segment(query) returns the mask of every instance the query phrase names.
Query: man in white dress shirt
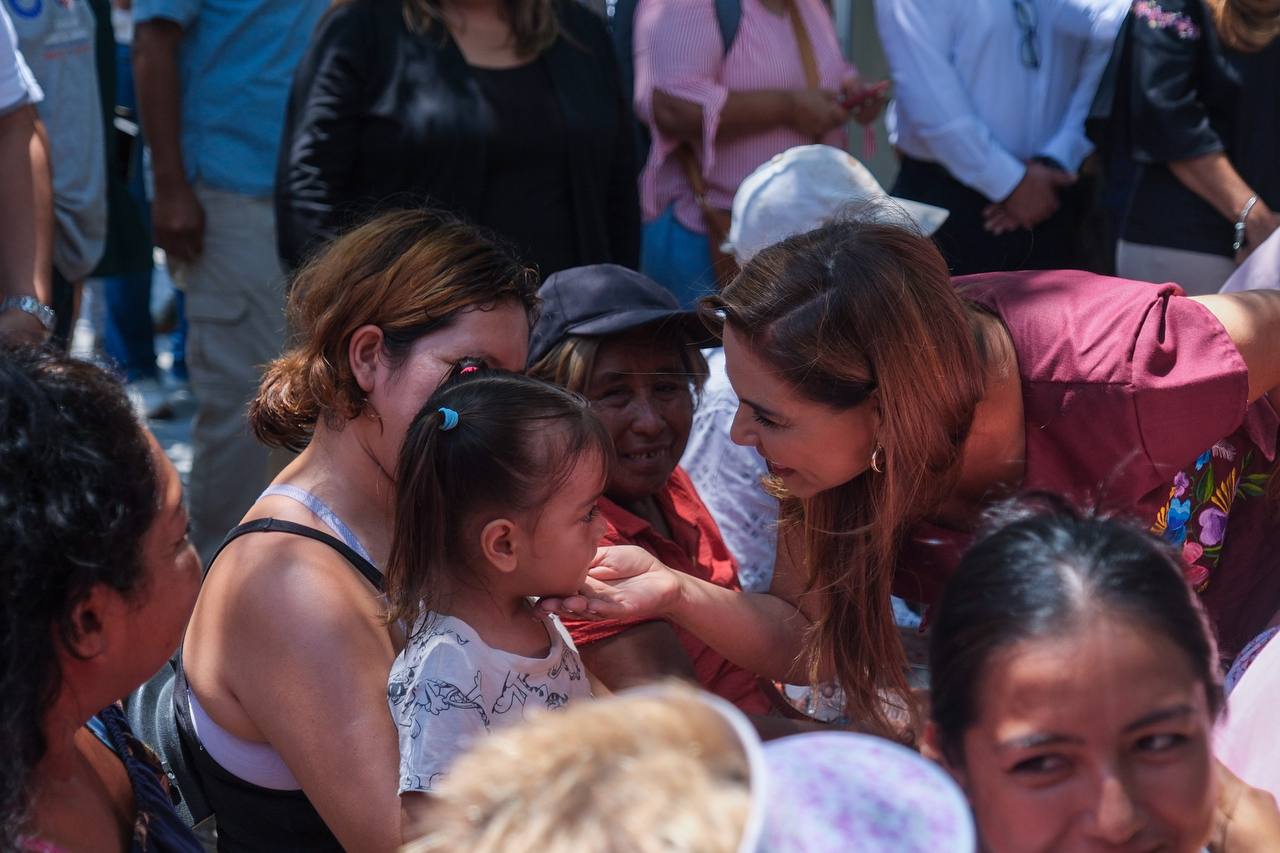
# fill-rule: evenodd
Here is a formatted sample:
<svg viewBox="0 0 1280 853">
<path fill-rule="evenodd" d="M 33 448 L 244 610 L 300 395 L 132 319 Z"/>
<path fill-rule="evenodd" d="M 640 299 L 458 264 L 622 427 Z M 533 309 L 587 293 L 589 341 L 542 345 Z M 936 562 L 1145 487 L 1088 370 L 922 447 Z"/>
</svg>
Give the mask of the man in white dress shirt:
<svg viewBox="0 0 1280 853">
<path fill-rule="evenodd" d="M 1072 189 L 1077 171 L 1092 148 L 1084 133 L 1084 121 L 1129 3 L 1123 0 L 877 0 L 877 23 L 895 83 L 895 99 L 887 115 L 891 141 L 902 155 L 902 168 L 893 194 L 951 209 L 951 217 L 935 236 L 955 274 L 1004 269 L 1062 268 L 1077 265 L 1073 236 L 1076 201 Z"/>
</svg>

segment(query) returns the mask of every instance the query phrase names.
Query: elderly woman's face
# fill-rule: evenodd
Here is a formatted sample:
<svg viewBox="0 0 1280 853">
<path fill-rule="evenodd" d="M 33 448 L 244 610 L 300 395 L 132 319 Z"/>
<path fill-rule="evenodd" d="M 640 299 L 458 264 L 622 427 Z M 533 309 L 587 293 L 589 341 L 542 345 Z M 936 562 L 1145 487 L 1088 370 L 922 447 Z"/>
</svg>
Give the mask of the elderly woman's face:
<svg viewBox="0 0 1280 853">
<path fill-rule="evenodd" d="M 978 717 L 963 738 L 964 767 L 952 769 L 969 796 L 986 849 L 993 853 L 1047 851 L 1116 851 L 1188 853 L 1202 849 L 1211 830 L 1216 791 L 1210 742 L 1212 723 L 1205 690 L 1180 648 L 1167 638 L 1125 618 L 1102 613 L 1056 636 L 1021 641 L 989 661 L 976 691 Z"/>
<path fill-rule="evenodd" d="M 677 344 L 665 341 L 654 341 L 651 335 L 616 337 L 602 343 L 584 393 L 609 432 L 617 455 L 605 489 L 607 497 L 624 504 L 648 497 L 660 491 L 678 463 L 686 445 L 692 424 L 693 402 L 689 383 Z"/>
</svg>

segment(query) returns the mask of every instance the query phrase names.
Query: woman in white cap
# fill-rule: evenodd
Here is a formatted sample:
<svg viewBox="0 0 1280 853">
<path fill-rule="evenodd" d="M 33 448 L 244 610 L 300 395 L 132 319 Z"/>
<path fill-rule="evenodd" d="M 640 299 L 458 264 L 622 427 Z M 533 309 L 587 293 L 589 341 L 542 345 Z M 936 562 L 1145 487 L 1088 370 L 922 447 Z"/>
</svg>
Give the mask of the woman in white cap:
<svg viewBox="0 0 1280 853">
<path fill-rule="evenodd" d="M 741 402 L 732 427 L 733 441 L 756 449 L 768 461 L 773 487 L 783 499 L 781 545 L 769 595 L 710 590 L 630 552 L 607 555 L 587 596 L 567 599 L 569 608 L 614 618 L 659 612 L 692 631 L 735 663 L 779 680 L 834 678 L 844 690 L 851 718 L 879 730 L 899 732 L 885 703 L 914 707 L 905 685 L 903 648 L 891 618 L 890 593 L 930 603 L 972 540 L 979 516 L 992 501 L 1023 488 L 1063 493 L 1137 519 L 1180 551 L 1188 581 L 1200 590 L 1225 656 L 1232 656 L 1280 611 L 1272 472 L 1280 420 L 1267 397 L 1280 383 L 1280 293 L 1266 291 L 1188 298 L 1175 286 L 1128 282 L 1077 272 L 994 273 L 952 281 L 935 246 L 911 229 L 866 220 L 831 223 L 763 250 L 708 304 L 722 317 L 727 371 Z"/>
</svg>

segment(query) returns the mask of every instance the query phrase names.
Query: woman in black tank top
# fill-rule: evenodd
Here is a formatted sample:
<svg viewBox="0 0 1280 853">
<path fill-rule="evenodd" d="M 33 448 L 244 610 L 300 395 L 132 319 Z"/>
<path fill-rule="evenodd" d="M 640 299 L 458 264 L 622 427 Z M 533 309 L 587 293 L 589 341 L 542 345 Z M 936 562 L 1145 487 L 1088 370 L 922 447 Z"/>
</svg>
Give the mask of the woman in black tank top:
<svg viewBox="0 0 1280 853">
<path fill-rule="evenodd" d="M 398 746 L 386 698 L 386 676 L 403 640 L 397 627 L 386 625 L 379 569 L 389 549 L 395 459 L 409 421 L 454 364 L 468 358 L 515 371 L 524 365 L 536 277 L 506 250 L 476 230 L 443 213 L 416 211 L 383 215 L 336 240 L 297 276 L 288 306 L 296 344 L 267 368 L 249 424 L 266 443 L 302 452 L 276 479 L 272 489 L 314 500 L 269 494 L 258 500 L 212 562 L 184 640 L 173 707 L 185 754 L 217 819 L 220 851 L 393 850 L 402 842 L 397 792 Z M 282 791 L 254 784 L 212 755 L 230 738 L 279 760 L 301 787 Z M 187 692 L 220 734 L 204 745 L 196 734 Z"/>
</svg>

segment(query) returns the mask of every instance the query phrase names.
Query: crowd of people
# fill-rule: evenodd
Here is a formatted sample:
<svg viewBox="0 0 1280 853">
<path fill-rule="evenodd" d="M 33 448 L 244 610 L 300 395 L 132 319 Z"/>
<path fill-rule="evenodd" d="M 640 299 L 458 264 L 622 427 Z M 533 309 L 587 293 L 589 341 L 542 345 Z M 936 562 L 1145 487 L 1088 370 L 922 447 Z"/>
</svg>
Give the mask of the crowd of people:
<svg viewBox="0 0 1280 853">
<path fill-rule="evenodd" d="M 1272 715 L 1280 691 L 1280 489 L 1280 1 L 1267 0 L 1019 0 L 970 4 L 876 0 L 875 19 L 893 80 L 870 80 L 844 55 L 830 7 L 821 0 L 614 0 L 602 10 L 576 0 L 112 0 L 0 0 L 0 751 L 0 849 L 22 851 L 817 851 L 1280 850 L 1280 755 Z M 161 261 L 180 290 L 175 360 L 197 402 L 187 486 L 146 425 L 171 413 L 155 351 L 150 278 Z M 848 129 L 885 118 L 898 163 L 890 192 L 849 151 Z M 97 358 L 67 354 L 85 280 L 101 278 L 107 305 Z"/>
</svg>

